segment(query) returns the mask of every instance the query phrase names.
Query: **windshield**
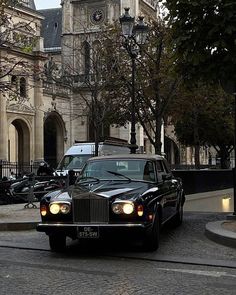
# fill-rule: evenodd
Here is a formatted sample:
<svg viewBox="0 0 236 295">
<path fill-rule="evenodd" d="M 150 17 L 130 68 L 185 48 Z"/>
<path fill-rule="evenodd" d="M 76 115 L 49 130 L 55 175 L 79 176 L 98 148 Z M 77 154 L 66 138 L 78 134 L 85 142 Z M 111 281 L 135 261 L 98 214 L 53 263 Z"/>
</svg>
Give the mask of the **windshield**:
<svg viewBox="0 0 236 295">
<path fill-rule="evenodd" d="M 130 179 L 154 182 L 156 182 L 156 179 L 154 171 L 154 162 L 142 159 L 137 159 L 133 160 L 129 159 L 117 159 L 113 160 L 107 159 L 105 160 L 99 160 L 89 161 L 85 166 L 80 175 L 80 177 L 84 178 L 89 177 L 94 177 L 101 180 L 102 179 Z"/>
<path fill-rule="evenodd" d="M 57 168 L 57 170 L 68 170 L 77 169 L 81 169 L 86 161 L 92 156 L 90 155 L 83 155 L 79 154 L 81 155 L 65 155 L 59 164 Z"/>
</svg>

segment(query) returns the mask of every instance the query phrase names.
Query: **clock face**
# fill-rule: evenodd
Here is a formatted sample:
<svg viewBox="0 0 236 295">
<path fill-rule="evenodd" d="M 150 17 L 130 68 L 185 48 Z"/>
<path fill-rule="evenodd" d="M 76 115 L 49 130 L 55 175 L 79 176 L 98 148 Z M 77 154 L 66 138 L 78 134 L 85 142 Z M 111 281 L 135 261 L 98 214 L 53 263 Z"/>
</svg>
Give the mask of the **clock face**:
<svg viewBox="0 0 236 295">
<path fill-rule="evenodd" d="M 91 15 L 91 21 L 96 24 L 101 23 L 104 19 L 104 14 L 103 10 L 99 9 L 97 9 L 93 11 Z"/>
</svg>

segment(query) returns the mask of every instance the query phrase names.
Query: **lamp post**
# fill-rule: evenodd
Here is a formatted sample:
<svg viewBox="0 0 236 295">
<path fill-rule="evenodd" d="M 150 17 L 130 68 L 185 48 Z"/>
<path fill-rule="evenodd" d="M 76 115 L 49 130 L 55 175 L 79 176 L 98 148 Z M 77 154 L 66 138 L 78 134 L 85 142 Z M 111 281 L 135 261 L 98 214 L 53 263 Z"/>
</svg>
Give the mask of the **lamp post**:
<svg viewBox="0 0 236 295">
<path fill-rule="evenodd" d="M 144 45 L 146 42 L 148 31 L 148 27 L 143 20 L 144 18 L 140 16 L 136 25 L 135 23 L 135 18 L 129 15 L 129 8 L 125 8 L 125 13 L 119 18 L 122 30 L 123 41 L 123 45 L 127 51 L 131 59 L 132 73 L 132 78 L 131 109 L 131 122 L 130 145 L 130 153 L 135 154 L 138 147 L 136 143 L 136 132 L 135 127 L 136 123 L 135 112 L 135 85 L 136 65 L 135 61 L 140 51 L 140 46 Z"/>
</svg>

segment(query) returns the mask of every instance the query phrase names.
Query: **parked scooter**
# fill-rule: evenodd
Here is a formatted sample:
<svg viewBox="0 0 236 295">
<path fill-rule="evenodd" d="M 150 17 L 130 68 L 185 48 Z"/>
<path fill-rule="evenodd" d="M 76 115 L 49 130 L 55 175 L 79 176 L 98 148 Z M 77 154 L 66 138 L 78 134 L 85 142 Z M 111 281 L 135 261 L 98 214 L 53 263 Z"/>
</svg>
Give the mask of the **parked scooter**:
<svg viewBox="0 0 236 295">
<path fill-rule="evenodd" d="M 34 180 L 34 176 L 27 176 L 12 183 L 9 189 L 12 201 L 14 203 L 28 202 L 29 200 L 33 201 L 40 201 L 43 196 L 47 193 L 54 190 L 59 189 L 61 189 L 65 185 L 64 181 L 63 183 L 59 180 L 52 179 L 40 181 L 41 180 Z M 30 191 L 32 185 L 33 187 L 33 195 L 35 196 L 30 196 L 31 190 Z"/>
</svg>

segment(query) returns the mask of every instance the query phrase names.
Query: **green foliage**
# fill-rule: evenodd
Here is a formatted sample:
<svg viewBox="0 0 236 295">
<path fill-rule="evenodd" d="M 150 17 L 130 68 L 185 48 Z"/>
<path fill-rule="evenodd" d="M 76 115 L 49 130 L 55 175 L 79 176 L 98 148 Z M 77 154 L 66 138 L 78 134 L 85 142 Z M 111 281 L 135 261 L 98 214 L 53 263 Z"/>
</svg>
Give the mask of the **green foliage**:
<svg viewBox="0 0 236 295">
<path fill-rule="evenodd" d="M 148 43 L 144 46 L 142 46 L 140 54 L 138 54 L 135 60 L 135 101 L 136 121 L 140 123 L 144 129 L 145 133 L 153 146 L 156 153 L 161 153 L 161 128 L 164 118 L 167 117 L 168 105 L 173 98 L 177 87 L 177 82 L 181 77 L 175 75 L 173 59 L 173 51 L 170 45 L 170 32 L 163 21 L 153 22 L 149 23 L 149 34 Z M 110 76 L 112 88 L 108 89 L 109 94 L 120 99 L 123 103 L 121 109 L 120 115 L 121 122 L 130 121 L 131 115 L 132 78 L 132 58 L 122 46 L 119 37 L 119 45 L 116 41 L 117 48 L 112 50 L 110 54 L 116 54 L 118 62 L 114 68 L 113 74 Z M 119 33 L 120 36 L 120 28 Z"/>
<path fill-rule="evenodd" d="M 203 83 L 199 83 L 190 88 L 186 87 L 182 87 L 178 97 L 172 105 L 172 121 L 175 126 L 175 132 L 178 139 L 182 144 L 190 146 L 204 145 L 213 146 L 221 156 L 221 158 L 227 159 L 234 143 L 234 97 L 225 93 L 219 85 L 215 84 L 211 85 Z"/>
<path fill-rule="evenodd" d="M 179 71 L 186 74 L 186 78 L 190 79 L 195 78 L 204 77 L 204 79 L 213 80 L 225 79 L 227 77 L 236 81 L 236 74 L 235 70 L 236 66 L 236 0 L 200 0 L 196 1 L 190 0 L 166 0 L 165 3 L 169 13 L 167 18 L 172 29 L 172 35 L 176 53 L 176 59 Z"/>
</svg>

